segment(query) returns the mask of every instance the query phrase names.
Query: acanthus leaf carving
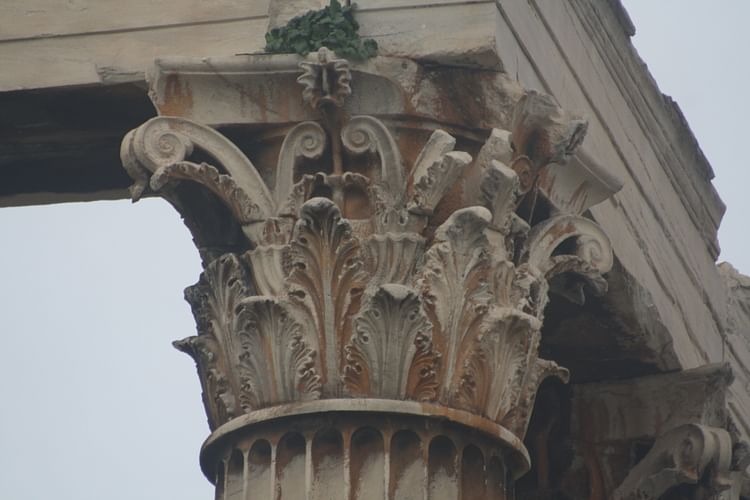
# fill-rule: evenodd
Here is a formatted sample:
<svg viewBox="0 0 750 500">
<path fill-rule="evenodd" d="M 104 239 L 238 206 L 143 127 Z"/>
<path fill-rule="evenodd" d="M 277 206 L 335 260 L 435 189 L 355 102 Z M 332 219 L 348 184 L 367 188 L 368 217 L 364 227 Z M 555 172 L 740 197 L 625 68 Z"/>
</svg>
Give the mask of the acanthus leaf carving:
<svg viewBox="0 0 750 500">
<path fill-rule="evenodd" d="M 446 131 L 437 128 L 430 136 L 422 148 L 415 162 L 412 171 L 412 176 L 415 180 L 426 176 L 428 171 L 434 164 L 442 162 L 445 155 L 454 150 L 456 139 Z"/>
<path fill-rule="evenodd" d="M 245 191 L 236 184 L 233 177 L 219 172 L 217 168 L 205 163 L 198 164 L 187 161 L 180 161 L 161 167 L 152 175 L 149 185 L 153 191 L 160 191 L 169 182 L 175 180 L 187 180 L 201 184 L 220 198 L 229 209 L 239 223 L 245 225 L 261 221 L 265 218 L 259 206 L 250 199 Z"/>
<path fill-rule="evenodd" d="M 227 254 L 211 262 L 205 269 L 198 284 L 186 289 L 185 296 L 192 308 L 200 334 L 176 344 L 177 348 L 193 355 L 200 368 L 206 370 L 212 379 L 210 389 L 213 394 L 209 397 L 217 403 L 209 414 L 215 416 L 214 423 L 219 424 L 238 415 L 239 407 L 237 403 L 238 384 L 232 373 L 233 361 L 239 358 L 240 348 L 235 334 L 239 329 L 235 312 L 238 305 L 245 298 L 253 295 L 252 289 L 248 286 L 247 275 L 238 258 L 232 254 Z M 201 363 L 207 364 L 202 368 Z"/>
<path fill-rule="evenodd" d="M 308 346 L 303 336 L 303 329 L 276 299 L 269 297 L 258 296 L 245 299 L 237 306 L 236 312 L 240 326 L 238 334 L 242 350 L 239 356 L 240 403 L 246 412 L 273 404 L 314 399 L 320 398 L 321 390 L 320 378 L 316 368 L 315 351 Z"/>
<path fill-rule="evenodd" d="M 440 200 L 453 185 L 465 166 L 471 162 L 471 157 L 466 153 L 453 151 L 456 141 L 454 137 L 442 130 L 438 129 L 433 132 L 422 149 L 414 164 L 412 175 L 413 192 L 409 206 L 409 211 L 420 215 L 430 215 Z"/>
<path fill-rule="evenodd" d="M 535 340 L 540 334 L 541 322 L 534 317 L 512 308 L 493 308 L 483 324 L 481 334 L 476 338 L 470 355 L 464 363 L 459 388 L 455 396 L 457 406 L 464 407 L 478 413 L 483 413 L 492 420 L 500 421 L 518 404 L 520 394 L 523 389 L 523 378 L 528 369 L 530 353 L 534 352 Z"/>
<path fill-rule="evenodd" d="M 282 295 L 285 279 L 284 266 L 284 262 L 287 257 L 288 249 L 288 245 L 266 245 L 257 247 L 245 253 L 243 257 L 248 264 L 252 274 L 254 286 L 260 295 L 277 297 Z"/>
<path fill-rule="evenodd" d="M 414 339 L 414 344 L 416 348 L 409 370 L 407 378 L 406 397 L 419 401 L 436 401 L 438 397 L 438 392 L 440 385 L 439 373 L 441 353 L 436 350 L 432 342 L 431 335 L 429 331 L 423 332 L 419 332 Z"/>
<path fill-rule="evenodd" d="M 492 213 L 493 226 L 506 235 L 510 232 L 514 212 L 517 205 L 520 182 L 515 171 L 498 161 L 494 160 L 486 170 L 480 187 L 481 191 L 481 199 L 483 203 Z"/>
<path fill-rule="evenodd" d="M 493 129 L 477 155 L 472 168 L 464 180 L 463 193 L 464 204 L 479 204 L 489 209 L 492 214 L 492 225 L 502 231 L 509 229 L 511 215 L 517 205 L 520 186 L 518 175 L 507 165 L 511 163 L 513 152 L 511 146 L 510 132 L 499 129 Z"/>
<path fill-rule="evenodd" d="M 292 214 L 297 217 L 302 206 L 307 200 L 311 198 L 315 188 L 325 184 L 326 180 L 326 174 L 319 173 L 315 175 L 307 174 L 302 175 L 296 183 L 292 186 L 286 199 L 282 204 L 280 209 L 280 213 L 285 214 Z"/>
<path fill-rule="evenodd" d="M 468 153 L 452 151 L 447 153 L 439 160 L 434 162 L 422 172 L 416 172 L 414 178 L 414 192 L 409 210 L 421 214 L 431 214 L 437 205 L 463 172 L 465 167 L 471 163 L 472 158 Z"/>
<path fill-rule="evenodd" d="M 490 213 L 484 207 L 472 207 L 454 212 L 445 223 L 437 229 L 432 247 L 426 253 L 419 284 L 426 301 L 426 311 L 433 325 L 433 341 L 443 355 L 441 378 L 443 382 L 441 399 L 450 399 L 452 388 L 458 387 L 460 375 L 456 369 L 462 365 L 473 342 L 480 333 L 480 327 L 491 301 L 491 294 L 488 279 L 491 269 L 491 262 L 489 246 L 484 230 L 490 221 Z"/>
<path fill-rule="evenodd" d="M 191 356 L 196 364 L 203 391 L 203 399 L 210 428 L 214 429 L 224 422 L 228 421 L 238 413 L 238 405 L 229 385 L 228 379 L 223 364 L 220 360 L 220 349 L 216 340 L 209 335 L 199 335 L 172 342 L 175 348 Z"/>
<path fill-rule="evenodd" d="M 421 262 L 424 252 L 425 239 L 417 233 L 386 233 L 384 234 L 373 234 L 365 243 L 363 247 L 365 251 L 365 260 L 368 271 L 372 277 L 369 286 L 377 286 L 387 283 L 393 283 L 407 285 L 411 284 L 415 272 Z"/>
<path fill-rule="evenodd" d="M 514 307 L 528 314 L 541 318 L 543 312 L 548 300 L 547 294 L 549 286 L 542 273 L 528 263 L 524 263 L 515 267 L 513 271 L 513 276 L 509 292 L 510 304 Z"/>
<path fill-rule="evenodd" d="M 506 260 L 497 260 L 495 264 L 493 272 L 491 276 L 491 284 L 494 301 L 494 305 L 500 307 L 509 307 L 513 305 L 512 291 L 513 281 L 516 274 L 516 270 L 512 261 Z"/>
<path fill-rule="evenodd" d="M 437 384 L 436 368 L 438 357 L 432 350 L 429 330 L 431 326 L 422 310 L 421 302 L 415 290 L 396 284 L 385 284 L 378 289 L 354 320 L 354 331 L 345 349 L 344 383 L 349 393 L 354 395 L 396 399 L 434 399 Z"/>
<path fill-rule="evenodd" d="M 303 205 L 299 219 L 295 227 L 287 266 L 288 272 L 288 295 L 304 317 L 309 318 L 318 333 L 317 340 L 322 357 L 323 385 L 328 392 L 334 394 L 338 391 L 339 370 L 338 361 L 343 350 L 341 333 L 348 330 L 352 313 L 358 309 L 360 297 L 368 279 L 364 272 L 359 242 L 354 238 L 348 221 L 342 218 L 339 210 L 330 200 L 323 198 L 313 198 Z"/>
</svg>

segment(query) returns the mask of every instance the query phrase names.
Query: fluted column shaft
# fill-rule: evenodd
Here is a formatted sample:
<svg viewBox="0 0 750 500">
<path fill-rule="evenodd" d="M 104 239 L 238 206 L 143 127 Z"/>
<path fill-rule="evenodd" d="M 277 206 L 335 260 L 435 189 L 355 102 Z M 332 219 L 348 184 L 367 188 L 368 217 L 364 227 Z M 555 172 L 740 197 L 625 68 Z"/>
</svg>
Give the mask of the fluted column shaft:
<svg viewBox="0 0 750 500">
<path fill-rule="evenodd" d="M 236 430 L 218 446 L 211 446 L 204 462 L 216 485 L 216 500 L 402 500 L 413 499 L 436 500 L 505 500 L 513 498 L 514 464 L 519 459 L 511 444 L 460 424 L 427 416 L 369 412 L 338 412 L 292 416 L 249 425 Z"/>
</svg>

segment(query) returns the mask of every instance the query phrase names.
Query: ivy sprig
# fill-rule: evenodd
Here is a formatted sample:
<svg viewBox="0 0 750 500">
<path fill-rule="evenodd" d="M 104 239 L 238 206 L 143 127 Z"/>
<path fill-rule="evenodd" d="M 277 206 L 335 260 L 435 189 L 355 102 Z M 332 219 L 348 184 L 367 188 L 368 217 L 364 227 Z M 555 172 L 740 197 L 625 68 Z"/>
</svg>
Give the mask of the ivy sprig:
<svg viewBox="0 0 750 500">
<path fill-rule="evenodd" d="M 333 50 L 339 57 L 355 60 L 362 60 L 373 57 L 377 52 L 377 42 L 372 39 L 362 39 L 358 33 L 359 25 L 353 16 L 355 5 L 342 6 L 338 0 L 331 0 L 329 5 L 319 10 L 311 11 L 291 19 L 286 26 L 273 29 L 266 34 L 266 51 L 272 53 L 296 53 L 304 56 L 323 47 Z"/>
</svg>

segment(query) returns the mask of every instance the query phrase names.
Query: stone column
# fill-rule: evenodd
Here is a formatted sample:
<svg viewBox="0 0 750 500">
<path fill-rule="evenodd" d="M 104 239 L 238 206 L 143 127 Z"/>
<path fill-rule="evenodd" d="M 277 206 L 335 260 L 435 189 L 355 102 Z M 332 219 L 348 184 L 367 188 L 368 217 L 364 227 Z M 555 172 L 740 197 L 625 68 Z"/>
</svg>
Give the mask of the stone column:
<svg viewBox="0 0 750 500">
<path fill-rule="evenodd" d="M 523 440 L 539 384 L 548 376 L 567 379 L 567 370 L 538 356 L 543 314 L 550 290 L 577 299 L 607 289 L 602 275 L 613 265 L 608 237 L 581 213 L 613 193 L 602 172 L 573 157 L 587 124 L 561 110 L 548 97 L 522 89 L 499 73 L 468 69 L 424 67 L 410 60 L 384 57 L 354 65 L 323 49 L 305 59 L 289 55 L 158 61 L 151 77 L 151 94 L 160 115 L 129 133 L 123 142 L 122 160 L 135 182 L 131 190 L 134 200 L 151 191 L 164 197 L 182 213 L 203 259 L 204 270 L 198 283 L 185 291 L 197 322 L 198 334 L 174 344 L 196 360 L 211 431 L 200 453 L 203 472 L 216 486 L 218 499 L 513 499 L 513 481 L 530 468 Z"/>
</svg>

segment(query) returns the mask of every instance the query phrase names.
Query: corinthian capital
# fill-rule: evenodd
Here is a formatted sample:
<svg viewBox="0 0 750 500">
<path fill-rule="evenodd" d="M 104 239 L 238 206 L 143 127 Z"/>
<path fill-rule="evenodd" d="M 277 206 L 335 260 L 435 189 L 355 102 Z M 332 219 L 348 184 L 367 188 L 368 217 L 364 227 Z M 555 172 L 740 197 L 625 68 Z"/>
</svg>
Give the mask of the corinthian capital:
<svg viewBox="0 0 750 500">
<path fill-rule="evenodd" d="M 275 65 L 262 58 L 246 60 L 247 85 L 275 79 L 285 92 L 266 95 L 265 109 L 293 109 L 298 119 L 269 123 L 258 114 L 238 115 L 234 124 L 250 142 L 253 159 L 213 128 L 184 117 L 158 116 L 130 133 L 123 143 L 123 161 L 134 180 L 134 199 L 150 191 L 164 196 L 182 212 L 203 255 L 205 270 L 198 284 L 185 293 L 198 322 L 198 334 L 175 344 L 195 359 L 204 389 L 204 402 L 214 434 L 204 449 L 204 468 L 212 478 L 234 474 L 232 449 L 240 449 L 240 462 L 248 461 L 254 445 L 235 444 L 228 436 L 261 428 L 267 421 L 329 412 L 379 414 L 448 422 L 489 435 L 498 448 L 479 452 L 483 462 L 496 458 L 513 478 L 528 469 L 528 457 L 522 443 L 539 383 L 550 375 L 567 381 L 567 370 L 539 357 L 540 336 L 552 278 L 565 273 L 576 292 L 604 293 L 613 257 L 608 238 L 594 222 L 555 203 L 539 181 L 547 167 L 573 154 L 585 132 L 585 121 L 567 114 L 536 93 L 524 93 L 497 79 L 487 82 L 489 91 L 504 92 L 511 108 L 498 113 L 513 120 L 473 131 L 434 110 L 442 96 L 433 96 L 433 104 L 419 104 L 436 75 L 406 82 L 412 62 L 386 59 L 356 66 L 337 59 L 324 50 L 295 66 L 283 55 Z M 182 75 L 186 86 L 205 89 L 217 70 L 215 62 L 211 74 Z M 357 427 L 341 433 L 345 446 Z M 403 424 L 382 423 L 392 434 Z M 158 94 L 160 76 L 156 75 L 157 103 L 169 98 Z M 412 110 L 396 113 L 387 111 L 402 105 Z M 267 446 L 282 446 L 268 437 Z"/>
</svg>

